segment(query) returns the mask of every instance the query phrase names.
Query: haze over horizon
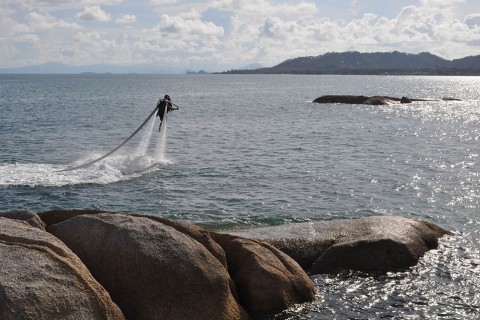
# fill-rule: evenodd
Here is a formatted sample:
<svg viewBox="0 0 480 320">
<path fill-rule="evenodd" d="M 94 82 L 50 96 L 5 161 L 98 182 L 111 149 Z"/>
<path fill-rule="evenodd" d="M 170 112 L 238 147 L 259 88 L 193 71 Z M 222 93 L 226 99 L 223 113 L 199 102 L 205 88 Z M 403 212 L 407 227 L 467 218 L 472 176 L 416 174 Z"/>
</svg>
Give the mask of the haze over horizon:
<svg viewBox="0 0 480 320">
<path fill-rule="evenodd" d="M 128 0 L 0 0 L 0 68 L 11 68 L 55 62 L 76 66 L 102 64 L 123 65 L 152 64 L 162 67 L 215 71 L 233 69 L 254 63 L 271 66 L 293 57 L 314 56 L 333 51 L 385 52 L 394 51 L 417 53 L 427 51 L 446 59 L 453 59 L 480 54 L 480 2 L 473 0 L 401 0 L 397 1 L 363 0 L 288 1 L 262 0 L 253 2 L 244 0 L 209 0 L 195 1 L 169 0 L 147 0 L 139 2 Z"/>
</svg>

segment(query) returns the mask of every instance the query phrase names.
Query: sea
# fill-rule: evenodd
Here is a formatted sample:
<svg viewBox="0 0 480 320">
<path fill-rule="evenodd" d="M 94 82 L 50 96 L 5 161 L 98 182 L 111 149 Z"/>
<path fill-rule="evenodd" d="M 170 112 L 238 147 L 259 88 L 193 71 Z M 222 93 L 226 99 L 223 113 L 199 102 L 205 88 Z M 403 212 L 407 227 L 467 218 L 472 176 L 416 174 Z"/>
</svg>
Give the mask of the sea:
<svg viewBox="0 0 480 320">
<path fill-rule="evenodd" d="M 397 215 L 434 222 L 456 234 L 442 239 L 438 248 L 427 253 L 417 265 L 405 271 L 379 275 L 348 271 L 335 275 L 316 275 L 311 277 L 318 292 L 316 302 L 297 305 L 271 319 L 480 319 L 480 77 L 308 75 L 193 75 L 79 74 L 75 75 L 0 75 L 0 211 L 23 209 L 39 212 L 57 208 L 97 209 L 146 214 L 198 224 L 214 230 L 234 230 L 311 221 L 350 219 L 380 215 Z M 451 96 L 462 101 L 439 100 L 377 106 L 367 105 L 316 104 L 311 101 L 326 94 L 373 95 L 440 99 Z M 170 112 L 162 132 L 158 132 L 159 118 L 147 118 L 166 93 L 180 109 Z M 81 169 L 67 170 L 94 160 L 111 151 L 132 135 L 145 120 L 145 126 L 119 150 L 103 160 Z"/>
</svg>

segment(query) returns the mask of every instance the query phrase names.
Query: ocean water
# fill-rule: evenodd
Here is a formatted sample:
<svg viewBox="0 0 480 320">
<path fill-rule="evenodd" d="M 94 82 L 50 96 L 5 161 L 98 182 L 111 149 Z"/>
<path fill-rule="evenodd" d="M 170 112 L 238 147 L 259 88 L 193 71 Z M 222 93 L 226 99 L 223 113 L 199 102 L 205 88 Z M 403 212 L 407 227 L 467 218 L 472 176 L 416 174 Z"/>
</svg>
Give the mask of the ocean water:
<svg viewBox="0 0 480 320">
<path fill-rule="evenodd" d="M 418 265 L 404 272 L 376 276 L 353 272 L 312 277 L 319 294 L 317 302 L 299 305 L 273 318 L 282 319 L 480 319 L 480 313 L 480 218 L 480 77 L 240 75 L 0 75 L 0 210 L 27 209 L 39 212 L 55 208 L 94 208 L 150 214 L 200 224 L 216 230 L 235 229 L 309 221 L 357 218 L 374 215 L 400 215 L 434 222 L 454 232 L 455 236 L 443 239 L 438 249 L 428 252 Z M 312 99 L 325 94 L 389 95 L 422 98 L 457 97 L 463 101 L 436 101 L 384 106 L 313 104 Z M 170 112 L 163 136 L 158 133 L 158 118 L 150 122 L 126 146 L 110 157 L 85 169 L 60 171 L 92 160 L 110 151 L 128 137 L 146 118 L 164 94 L 169 94 L 181 110 Z"/>
</svg>

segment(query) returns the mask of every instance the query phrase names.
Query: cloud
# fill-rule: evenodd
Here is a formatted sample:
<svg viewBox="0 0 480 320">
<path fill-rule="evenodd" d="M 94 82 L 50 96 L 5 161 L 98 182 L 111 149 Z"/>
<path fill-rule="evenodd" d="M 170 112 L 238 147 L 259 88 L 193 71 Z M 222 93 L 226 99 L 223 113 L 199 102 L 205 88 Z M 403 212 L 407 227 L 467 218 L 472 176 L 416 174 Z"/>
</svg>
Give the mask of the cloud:
<svg viewBox="0 0 480 320">
<path fill-rule="evenodd" d="M 258 61 L 265 65 L 271 65 L 292 57 L 300 56 L 317 55 L 330 51 L 342 51 L 355 50 L 368 52 L 377 51 L 390 51 L 415 52 L 429 51 L 447 58 L 459 57 L 459 51 L 464 56 L 466 52 L 475 53 L 478 49 L 472 46 L 476 39 L 480 39 L 480 28 L 469 30 L 466 23 L 452 18 L 444 11 L 430 12 L 419 6 L 406 6 L 393 18 L 368 13 L 350 21 L 338 20 L 328 18 L 308 17 L 270 16 L 260 21 L 253 20 L 241 15 L 234 15 L 232 22 L 234 29 L 231 36 L 226 41 L 231 49 L 230 56 L 240 60 L 245 57 L 253 61 Z M 471 24 L 476 23 L 478 17 L 473 15 L 465 21 Z M 447 3 L 436 1 L 437 6 Z"/>
<path fill-rule="evenodd" d="M 88 6 L 83 8 L 85 9 L 81 12 L 77 13 L 76 17 L 80 19 L 80 20 L 89 21 L 98 21 L 103 22 L 110 21 L 110 15 L 103 11 L 100 6 L 94 5 L 92 6 Z"/>
<path fill-rule="evenodd" d="M 350 9 L 353 15 L 357 15 L 357 8 L 359 0 L 352 0 L 350 7 Z"/>
<path fill-rule="evenodd" d="M 160 22 L 157 27 L 161 32 L 166 33 L 173 34 L 177 36 L 181 37 L 185 35 L 199 35 L 218 36 L 223 35 L 224 31 L 222 27 L 218 26 L 211 22 L 205 22 L 198 18 L 189 19 L 177 16 L 175 17 L 171 17 L 165 14 L 161 16 Z"/>
<path fill-rule="evenodd" d="M 451 7 L 465 2 L 465 0 L 421 0 L 420 2 L 422 7 L 437 8 Z"/>
<path fill-rule="evenodd" d="M 101 34 L 98 32 L 88 32 L 86 33 L 82 32 L 78 32 L 73 38 L 74 41 L 83 44 L 87 44 L 98 43 L 101 38 Z"/>
<path fill-rule="evenodd" d="M 170 5 L 175 4 L 179 1 L 175 0 L 147 0 L 147 4 L 151 6 L 155 6 Z"/>
<path fill-rule="evenodd" d="M 468 26 L 472 28 L 475 27 L 480 27 L 480 13 L 474 13 L 476 14 L 471 14 L 467 16 L 464 20 L 464 23 Z"/>
<path fill-rule="evenodd" d="M 269 66 L 293 57 L 315 55 L 331 51 L 355 50 L 368 52 L 375 51 L 431 52 L 450 59 L 478 53 L 480 40 L 480 13 L 471 2 L 464 0 L 400 0 L 386 10 L 373 5 L 379 0 L 353 0 L 339 1 L 335 6 L 311 0 L 296 1 L 290 0 L 203 0 L 194 2 L 186 0 L 150 0 L 144 1 L 120 0 L 0 0 L 0 65 L 23 64 L 33 60 L 55 60 L 75 64 L 88 64 L 107 61 L 121 64 L 142 63 L 203 64 L 198 68 L 217 68 L 224 69 L 256 62 Z M 83 21 L 102 22 L 85 25 Z M 343 14 L 335 15 L 331 13 L 341 10 Z"/>
<path fill-rule="evenodd" d="M 269 17 L 265 19 L 265 21 L 262 30 L 262 36 L 271 38 L 284 39 L 291 35 L 296 33 L 298 29 L 298 24 L 294 21 L 284 21 L 278 18 L 274 17 Z"/>
<path fill-rule="evenodd" d="M 14 37 L 17 33 L 21 33 L 28 32 L 29 28 L 26 24 L 20 23 L 13 19 L 14 11 L 8 8 L 4 8 L 0 7 L 0 40 L 9 37 Z"/>
<path fill-rule="evenodd" d="M 136 20 L 136 16 L 134 15 L 125 14 L 116 20 L 117 24 L 118 23 L 130 24 L 135 22 Z"/>
<path fill-rule="evenodd" d="M 220 9 L 233 12 L 238 15 L 255 16 L 296 16 L 300 15 L 305 16 L 313 15 L 318 12 L 318 10 L 314 2 L 304 2 L 290 4 L 284 3 L 280 4 L 265 0 L 250 1 L 248 0 L 214 0 L 212 3 L 211 8 Z"/>
<path fill-rule="evenodd" d="M 74 23 L 70 23 L 60 19 L 58 19 L 50 15 L 51 14 L 43 13 L 31 12 L 27 17 L 29 24 L 34 30 L 43 29 L 71 28 L 74 29 L 80 28 L 79 24 Z"/>
</svg>

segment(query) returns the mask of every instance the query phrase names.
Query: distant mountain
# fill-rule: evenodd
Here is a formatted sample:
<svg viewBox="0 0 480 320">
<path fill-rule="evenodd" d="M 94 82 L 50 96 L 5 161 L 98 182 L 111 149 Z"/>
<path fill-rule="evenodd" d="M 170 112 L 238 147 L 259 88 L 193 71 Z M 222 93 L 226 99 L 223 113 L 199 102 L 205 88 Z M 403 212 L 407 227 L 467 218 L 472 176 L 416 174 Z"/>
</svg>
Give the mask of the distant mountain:
<svg viewBox="0 0 480 320">
<path fill-rule="evenodd" d="M 223 73 L 252 73 L 275 74 L 415 74 L 476 75 L 480 75 L 480 56 L 467 57 L 450 61 L 427 52 L 416 54 L 401 53 L 397 51 L 391 52 L 361 53 L 355 51 L 339 53 L 334 52 L 312 57 L 302 57 L 290 59 L 270 68 L 262 68 L 254 70 L 233 70 Z"/>
<path fill-rule="evenodd" d="M 460 59 L 456 59 L 452 61 L 452 62 L 456 68 L 470 68 L 474 69 L 476 68 L 478 69 L 480 65 L 480 55 L 476 55 L 478 56 L 471 56 Z"/>
</svg>

